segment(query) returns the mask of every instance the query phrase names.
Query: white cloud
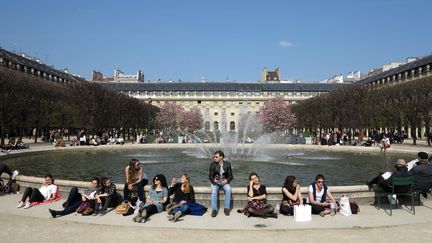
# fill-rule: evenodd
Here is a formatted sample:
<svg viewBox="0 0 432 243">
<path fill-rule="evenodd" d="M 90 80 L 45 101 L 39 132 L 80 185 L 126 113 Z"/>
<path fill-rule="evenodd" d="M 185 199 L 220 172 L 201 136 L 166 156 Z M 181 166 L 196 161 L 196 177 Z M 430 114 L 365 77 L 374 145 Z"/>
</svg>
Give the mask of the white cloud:
<svg viewBox="0 0 432 243">
<path fill-rule="evenodd" d="M 280 47 L 283 48 L 288 48 L 293 46 L 293 43 L 286 41 L 280 41 L 279 44 Z"/>
</svg>

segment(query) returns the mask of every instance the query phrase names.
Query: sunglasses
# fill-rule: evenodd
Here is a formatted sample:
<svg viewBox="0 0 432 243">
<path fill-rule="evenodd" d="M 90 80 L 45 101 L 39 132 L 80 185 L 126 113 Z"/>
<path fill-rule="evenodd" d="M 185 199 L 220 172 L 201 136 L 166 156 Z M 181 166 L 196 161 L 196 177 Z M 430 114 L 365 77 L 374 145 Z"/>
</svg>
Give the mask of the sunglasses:
<svg viewBox="0 0 432 243">
<path fill-rule="evenodd" d="M 159 181 L 159 178 L 156 178 L 153 180 L 158 181 Z"/>
<path fill-rule="evenodd" d="M 325 182 L 323 181 L 317 181 L 317 183 L 321 183 L 320 184 Z"/>
</svg>

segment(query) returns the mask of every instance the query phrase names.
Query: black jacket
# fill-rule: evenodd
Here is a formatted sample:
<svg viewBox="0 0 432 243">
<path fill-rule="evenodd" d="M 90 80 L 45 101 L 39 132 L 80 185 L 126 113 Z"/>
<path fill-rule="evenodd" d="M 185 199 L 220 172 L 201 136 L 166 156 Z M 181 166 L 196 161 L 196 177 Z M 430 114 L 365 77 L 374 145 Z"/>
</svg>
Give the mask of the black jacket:
<svg viewBox="0 0 432 243">
<path fill-rule="evenodd" d="M 215 177 L 218 176 L 219 178 L 222 177 L 220 174 L 220 168 L 219 163 L 212 162 L 210 166 L 209 175 L 209 179 L 212 184 L 214 184 Z M 230 162 L 224 161 L 223 166 L 224 172 L 223 177 L 230 183 L 233 179 L 233 175 Z"/>
</svg>

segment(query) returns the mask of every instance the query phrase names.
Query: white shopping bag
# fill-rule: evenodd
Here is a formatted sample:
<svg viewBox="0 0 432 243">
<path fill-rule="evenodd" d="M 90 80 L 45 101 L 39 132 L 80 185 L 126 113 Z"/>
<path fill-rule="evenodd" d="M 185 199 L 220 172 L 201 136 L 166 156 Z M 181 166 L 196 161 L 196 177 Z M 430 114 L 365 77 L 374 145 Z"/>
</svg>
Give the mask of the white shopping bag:
<svg viewBox="0 0 432 243">
<path fill-rule="evenodd" d="M 351 216 L 352 214 L 350 205 L 349 198 L 345 196 L 343 196 L 340 200 L 340 208 L 339 213 L 342 215 L 347 216 Z"/>
<path fill-rule="evenodd" d="M 312 218 L 311 213 L 311 206 L 309 205 L 295 205 L 294 208 L 294 219 L 296 222 L 300 222 L 311 221 Z"/>
</svg>

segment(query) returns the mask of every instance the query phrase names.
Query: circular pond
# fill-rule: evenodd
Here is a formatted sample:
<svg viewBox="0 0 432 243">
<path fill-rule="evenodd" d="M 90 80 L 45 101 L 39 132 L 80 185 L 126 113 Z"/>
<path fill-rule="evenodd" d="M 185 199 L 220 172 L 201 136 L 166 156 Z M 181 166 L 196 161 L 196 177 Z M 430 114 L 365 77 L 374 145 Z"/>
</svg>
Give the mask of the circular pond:
<svg viewBox="0 0 432 243">
<path fill-rule="evenodd" d="M 125 183 L 124 168 L 132 158 L 139 159 L 145 172 L 150 178 L 159 173 L 165 174 L 170 182 L 172 177 L 177 177 L 183 172 L 189 173 L 194 186 L 209 186 L 208 173 L 211 159 L 197 149 L 191 148 L 125 148 L 116 149 L 74 150 L 66 150 L 43 153 L 35 155 L 24 155 L 13 158 L 3 159 L 3 162 L 20 171 L 22 175 L 37 176 L 41 177 L 50 172 L 55 178 L 86 181 L 95 176 L 109 176 L 117 183 Z M 299 179 L 301 184 L 305 186 L 314 180 L 316 173 L 324 174 L 328 185 L 353 185 L 364 184 L 380 171 L 390 170 L 397 158 L 411 159 L 409 155 L 399 154 L 386 155 L 333 151 L 323 151 L 296 149 L 268 148 L 265 153 L 260 153 L 253 157 L 230 160 L 233 168 L 234 179 L 232 186 L 246 186 L 248 174 L 252 171 L 258 172 L 264 185 L 275 187 L 281 186 L 286 175 L 294 175 Z"/>
</svg>

